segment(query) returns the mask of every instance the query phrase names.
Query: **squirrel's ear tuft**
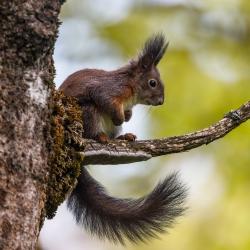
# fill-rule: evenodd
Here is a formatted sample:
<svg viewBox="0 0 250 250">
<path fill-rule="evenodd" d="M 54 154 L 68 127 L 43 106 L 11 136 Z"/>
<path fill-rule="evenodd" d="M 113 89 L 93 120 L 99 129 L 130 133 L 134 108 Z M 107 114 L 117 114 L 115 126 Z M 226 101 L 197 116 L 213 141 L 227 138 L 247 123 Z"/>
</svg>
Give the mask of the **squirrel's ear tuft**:
<svg viewBox="0 0 250 250">
<path fill-rule="evenodd" d="M 153 66 L 156 66 L 159 62 L 163 56 L 168 46 L 168 44 L 165 39 L 164 35 L 161 33 L 160 33 L 153 36 L 147 40 L 142 51 L 140 53 L 138 59 L 138 63 L 139 67 L 140 67 L 147 70 Z"/>
</svg>

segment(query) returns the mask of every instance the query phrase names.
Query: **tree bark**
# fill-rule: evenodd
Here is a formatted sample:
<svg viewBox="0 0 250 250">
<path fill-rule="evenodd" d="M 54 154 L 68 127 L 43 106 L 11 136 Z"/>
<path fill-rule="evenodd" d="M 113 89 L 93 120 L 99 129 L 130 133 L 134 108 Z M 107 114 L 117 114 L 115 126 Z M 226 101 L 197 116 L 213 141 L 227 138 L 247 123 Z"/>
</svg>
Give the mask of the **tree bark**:
<svg viewBox="0 0 250 250">
<path fill-rule="evenodd" d="M 49 102 L 50 92 L 53 86 L 53 76 L 54 72 L 52 54 L 58 26 L 58 14 L 61 6 L 60 1 L 40 0 L 22 0 L 0 0 L 0 6 L 0 249 L 6 250 L 19 249 L 35 249 L 37 238 L 45 215 L 44 208 L 49 169 L 48 160 L 49 150 L 48 143 L 50 139 L 47 133 L 49 129 Z"/>
</svg>

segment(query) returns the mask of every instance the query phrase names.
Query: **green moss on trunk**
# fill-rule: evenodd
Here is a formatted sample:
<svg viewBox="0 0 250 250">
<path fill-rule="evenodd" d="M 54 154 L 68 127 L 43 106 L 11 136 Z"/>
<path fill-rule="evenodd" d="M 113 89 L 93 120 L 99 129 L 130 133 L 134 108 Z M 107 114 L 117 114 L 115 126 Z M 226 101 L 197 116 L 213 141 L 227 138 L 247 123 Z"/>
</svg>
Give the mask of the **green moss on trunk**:
<svg viewBox="0 0 250 250">
<path fill-rule="evenodd" d="M 82 136 L 83 132 L 82 119 L 82 111 L 74 98 L 64 96 L 61 92 L 54 90 L 52 94 L 51 107 L 50 106 L 51 114 L 51 123 L 50 132 L 53 140 L 50 145 L 50 156 L 49 163 L 51 171 L 49 178 L 49 183 L 47 192 L 46 207 L 46 216 L 51 219 L 55 215 L 57 208 L 65 199 L 70 190 L 75 186 L 77 178 L 79 175 L 83 157 L 79 152 L 84 150 L 84 145 L 79 144 L 74 136 L 75 135 Z"/>
</svg>

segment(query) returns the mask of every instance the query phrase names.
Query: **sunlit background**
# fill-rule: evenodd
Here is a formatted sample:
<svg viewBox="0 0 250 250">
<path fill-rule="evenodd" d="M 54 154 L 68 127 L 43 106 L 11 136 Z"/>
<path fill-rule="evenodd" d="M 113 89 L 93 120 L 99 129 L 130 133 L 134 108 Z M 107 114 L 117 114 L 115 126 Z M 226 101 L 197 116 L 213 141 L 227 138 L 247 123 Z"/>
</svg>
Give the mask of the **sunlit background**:
<svg viewBox="0 0 250 250">
<path fill-rule="evenodd" d="M 68 0 L 63 6 L 61 16 L 62 23 L 55 50 L 56 80 L 57 87 L 71 73 L 79 69 L 87 68 L 115 69 L 123 65 L 138 52 L 146 39 L 155 32 L 162 31 L 170 42 L 169 48 L 159 67 L 161 74 L 166 86 L 166 101 L 163 106 L 150 108 L 138 106 L 131 121 L 125 125 L 124 130 L 136 133 L 140 139 L 177 135 L 203 128 L 215 122 L 231 109 L 237 108 L 250 98 L 250 0 L 143 0 L 139 1 L 127 0 Z M 209 145 L 184 153 L 163 157 L 146 162 L 119 166 L 90 166 L 89 170 L 113 195 L 121 197 L 137 197 L 147 193 L 170 172 L 179 171 L 183 181 L 189 188 L 188 211 L 167 234 L 161 235 L 160 240 L 152 240 L 145 244 L 133 245 L 129 244 L 125 247 L 113 245 L 90 236 L 81 228 L 76 226 L 72 216 L 63 204 L 59 209 L 55 218 L 50 221 L 46 221 L 40 236 L 40 243 L 43 250 L 119 250 L 159 250 L 250 250 L 250 122 L 242 125 L 224 138 Z"/>
</svg>

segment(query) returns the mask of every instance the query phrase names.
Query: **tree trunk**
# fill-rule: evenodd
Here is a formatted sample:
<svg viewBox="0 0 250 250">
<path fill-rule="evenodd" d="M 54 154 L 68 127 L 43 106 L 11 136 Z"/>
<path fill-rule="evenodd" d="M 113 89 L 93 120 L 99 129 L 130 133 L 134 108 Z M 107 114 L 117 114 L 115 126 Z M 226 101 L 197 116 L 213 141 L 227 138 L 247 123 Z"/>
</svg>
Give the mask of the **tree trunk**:
<svg viewBox="0 0 250 250">
<path fill-rule="evenodd" d="M 53 49 L 58 27 L 58 15 L 61 4 L 59 0 L 12 0 L 0 0 L 0 7 L 0 249 L 6 250 L 19 249 L 35 249 L 37 238 L 45 215 L 44 210 L 47 185 L 50 170 L 48 162 L 50 137 L 49 132 L 49 104 L 51 90 L 53 86 L 54 71 L 52 57 Z"/>
</svg>

